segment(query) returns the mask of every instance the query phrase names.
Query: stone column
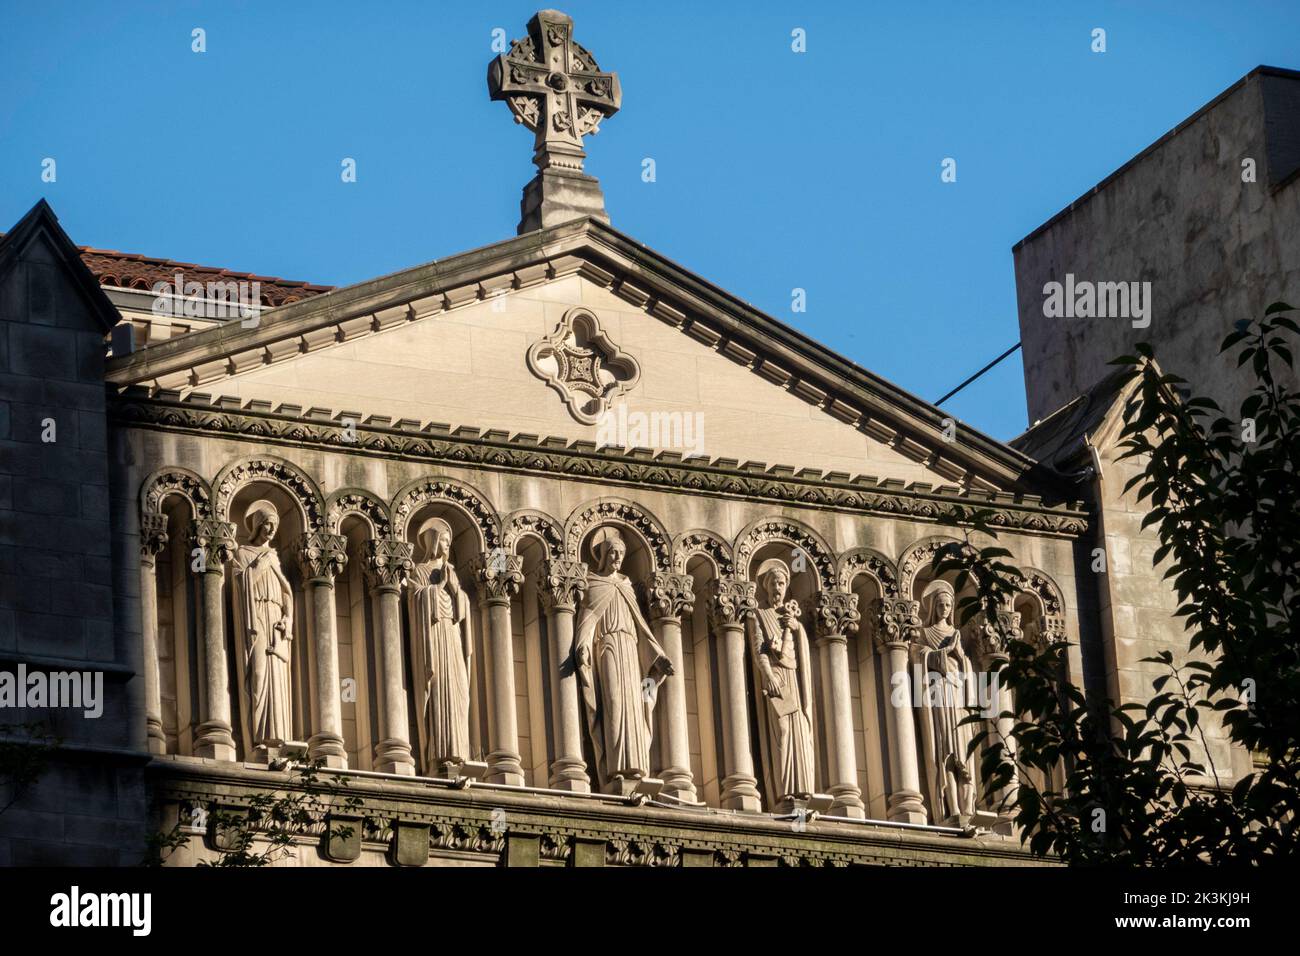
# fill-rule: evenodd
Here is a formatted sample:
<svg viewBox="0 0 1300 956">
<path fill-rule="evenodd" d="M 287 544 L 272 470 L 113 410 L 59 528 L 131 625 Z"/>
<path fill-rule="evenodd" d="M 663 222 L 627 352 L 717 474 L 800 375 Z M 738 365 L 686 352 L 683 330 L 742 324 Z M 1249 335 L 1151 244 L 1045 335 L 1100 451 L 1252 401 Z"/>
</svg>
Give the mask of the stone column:
<svg viewBox="0 0 1300 956">
<path fill-rule="evenodd" d="M 891 791 L 888 799 L 889 819 L 896 822 L 925 823 L 928 817 L 922 799 L 916 745 L 916 728 L 911 686 L 910 647 L 921 629 L 919 601 L 885 599 L 876 602 L 875 640 L 885 665 L 885 708 L 891 778 Z"/>
<path fill-rule="evenodd" d="M 538 592 L 546 613 L 551 654 L 552 716 L 555 739 L 555 757 L 550 768 L 550 788 L 589 794 L 591 788 L 583 753 L 583 718 L 580 705 L 577 673 L 573 656 L 575 610 L 587 586 L 587 569 L 580 561 L 547 561 L 538 584 Z"/>
<path fill-rule="evenodd" d="M 748 678 L 745 659 L 745 619 L 757 610 L 756 583 L 730 576 L 713 581 L 709 610 L 717 648 L 724 750 L 721 787 L 722 808 L 759 813 L 761 804 L 753 762 L 747 694 Z"/>
<path fill-rule="evenodd" d="M 997 699 L 992 705 L 997 709 L 992 718 L 999 738 L 1006 748 L 1007 759 L 1011 762 L 1012 775 L 1009 783 L 993 796 L 992 810 L 997 813 L 1008 813 L 1015 800 L 1018 789 L 1018 780 L 1014 763 L 1015 743 L 1012 737 L 1015 722 L 1011 689 L 1005 683 L 1000 673 L 1009 661 L 1008 645 L 1011 641 L 1023 639 L 1020 623 L 1021 615 L 1013 610 L 1008 609 L 996 611 L 992 624 L 983 614 L 978 620 L 974 636 L 974 645 L 980 665 L 990 680 L 996 674 Z M 978 776 L 981 755 L 977 750 L 974 767 Z M 977 798 L 983 795 L 977 775 Z"/>
<path fill-rule="evenodd" d="M 679 799 L 696 802 L 696 794 L 690 764 L 690 751 L 681 624 L 681 614 L 693 605 L 693 579 L 690 575 L 659 572 L 654 574 L 648 588 L 651 623 L 657 638 L 673 665 L 674 673 L 661 685 L 656 711 L 665 735 L 659 752 L 663 767 L 660 775 L 665 782 L 664 793 Z"/>
<path fill-rule="evenodd" d="M 313 627 L 316 682 L 317 724 L 308 740 L 309 756 L 313 761 L 319 759 L 326 768 L 346 768 L 347 761 L 342 732 L 341 691 L 336 630 L 336 612 L 334 592 L 334 579 L 346 566 L 346 539 L 341 535 L 318 531 L 303 535 L 298 556 L 303 578 L 307 586 Z"/>
<path fill-rule="evenodd" d="M 857 595 L 845 591 L 825 590 L 817 593 L 816 617 L 817 643 L 822 662 L 824 706 L 827 740 L 827 780 L 829 792 L 834 798 L 830 814 L 865 819 L 865 810 L 857 780 L 857 772 L 848 653 L 848 634 L 856 632 L 860 617 Z"/>
<path fill-rule="evenodd" d="M 162 514 L 143 514 L 141 518 L 140 545 L 141 549 L 140 572 L 140 588 L 143 667 L 147 748 L 150 753 L 162 754 L 166 752 L 166 740 L 162 722 L 158 641 L 158 614 L 156 568 L 156 558 L 168 541 L 166 516 Z"/>
<path fill-rule="evenodd" d="M 410 775 L 416 772 L 410 741 L 402 641 L 400 593 L 413 567 L 412 545 L 395 537 L 368 540 L 366 547 L 365 573 L 372 601 L 378 638 L 379 706 L 381 739 L 374 751 L 375 768 L 381 772 Z"/>
<path fill-rule="evenodd" d="M 477 556 L 472 567 L 478 586 L 479 603 L 487 618 L 490 659 L 489 744 L 487 781 L 522 786 L 524 779 L 518 742 L 511 612 L 511 601 L 523 582 L 520 558 L 500 549 Z"/>
<path fill-rule="evenodd" d="M 199 622 L 201 647 L 200 700 L 200 719 L 195 733 L 194 755 L 232 762 L 237 751 L 233 740 L 223 606 L 224 565 L 233 557 L 236 548 L 234 524 L 214 519 L 200 519 L 192 522 L 193 553 L 191 567 L 199 577 Z"/>
</svg>

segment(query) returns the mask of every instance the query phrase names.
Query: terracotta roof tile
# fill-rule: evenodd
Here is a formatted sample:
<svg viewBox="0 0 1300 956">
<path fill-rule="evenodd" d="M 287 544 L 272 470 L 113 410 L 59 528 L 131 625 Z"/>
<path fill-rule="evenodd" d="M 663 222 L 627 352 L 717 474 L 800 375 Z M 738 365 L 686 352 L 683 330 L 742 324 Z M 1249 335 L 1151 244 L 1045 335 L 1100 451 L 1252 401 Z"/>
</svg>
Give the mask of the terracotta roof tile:
<svg viewBox="0 0 1300 956">
<path fill-rule="evenodd" d="M 173 282 L 178 271 L 185 273 L 186 281 L 257 281 L 260 286 L 262 304 L 267 307 L 276 307 L 332 291 L 337 287 L 236 271 L 132 253 L 79 246 L 78 250 L 83 261 L 101 286 L 111 286 L 149 291 L 157 282 Z"/>
</svg>

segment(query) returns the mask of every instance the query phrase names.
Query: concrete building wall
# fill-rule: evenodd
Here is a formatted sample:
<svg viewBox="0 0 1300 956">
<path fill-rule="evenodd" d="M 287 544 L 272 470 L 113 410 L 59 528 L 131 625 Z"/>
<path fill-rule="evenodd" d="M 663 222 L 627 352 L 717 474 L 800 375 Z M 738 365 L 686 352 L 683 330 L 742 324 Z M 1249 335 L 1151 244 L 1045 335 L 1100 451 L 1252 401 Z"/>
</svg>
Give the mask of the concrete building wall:
<svg viewBox="0 0 1300 956">
<path fill-rule="evenodd" d="M 1135 342 L 1151 342 L 1165 370 L 1181 375 L 1233 414 L 1248 391 L 1248 377 L 1237 374 L 1234 359 L 1219 356 L 1219 345 L 1238 319 L 1260 317 L 1268 304 L 1281 299 L 1300 306 L 1300 109 L 1300 73 L 1261 67 L 1255 70 L 1015 246 L 1014 259 L 1030 422 L 1043 418 L 1104 377 L 1110 359 L 1132 353 Z M 1045 283 L 1064 282 L 1068 273 L 1078 282 L 1151 282 L 1150 327 L 1136 329 L 1127 318 L 1049 318 L 1044 315 Z M 1255 182 L 1243 182 L 1243 160 L 1254 160 Z"/>
</svg>

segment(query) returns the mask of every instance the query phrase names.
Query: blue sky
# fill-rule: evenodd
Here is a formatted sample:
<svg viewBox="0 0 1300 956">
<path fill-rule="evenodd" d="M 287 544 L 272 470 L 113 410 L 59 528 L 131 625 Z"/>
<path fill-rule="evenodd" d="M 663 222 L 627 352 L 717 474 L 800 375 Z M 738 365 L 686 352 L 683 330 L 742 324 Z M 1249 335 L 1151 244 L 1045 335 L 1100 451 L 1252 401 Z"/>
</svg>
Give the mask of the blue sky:
<svg viewBox="0 0 1300 956">
<path fill-rule="evenodd" d="M 1000 3 L 576 2 L 559 6 L 575 19 L 575 38 L 622 78 L 623 107 L 588 144 L 587 170 L 600 178 L 614 227 L 929 401 L 938 397 L 1018 339 L 1011 247 L 1015 242 L 1259 63 L 1300 68 L 1300 3 Z M 531 135 L 487 97 L 485 75 L 494 27 L 518 38 L 537 5 L 525 3 L 0 2 L 0 229 L 6 229 L 44 195 L 76 243 L 330 284 L 349 284 L 514 235 L 521 189 L 531 176 Z M 1001 439 L 1012 438 L 1027 424 L 1018 353 L 945 405 L 955 416 Z M 357 159 L 357 183 L 340 181 L 342 158 Z M 791 314 L 791 289 L 806 289 L 807 312 Z M 57 183 L 40 182 L 44 157 L 57 159 Z M 957 182 L 940 182 L 940 163 L 957 159 Z M 1094 27 L 1108 31 L 1105 54 L 1089 49 Z M 207 33 L 207 53 L 190 51 L 195 26 Z M 790 51 L 794 28 L 806 30 L 807 53 Z M 645 157 L 656 162 L 656 182 L 641 181 Z"/>
</svg>

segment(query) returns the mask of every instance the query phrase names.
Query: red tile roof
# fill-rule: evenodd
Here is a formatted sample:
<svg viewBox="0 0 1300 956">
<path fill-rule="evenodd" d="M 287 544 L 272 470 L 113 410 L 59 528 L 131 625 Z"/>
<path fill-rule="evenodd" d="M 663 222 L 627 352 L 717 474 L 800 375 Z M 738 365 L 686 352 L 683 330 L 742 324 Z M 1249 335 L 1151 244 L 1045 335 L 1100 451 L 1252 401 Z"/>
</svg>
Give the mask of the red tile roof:
<svg viewBox="0 0 1300 956">
<path fill-rule="evenodd" d="M 111 250 L 78 247 L 83 261 L 102 286 L 112 286 L 149 291 L 158 282 L 174 282 L 177 272 L 183 274 L 185 280 L 206 283 L 210 281 L 254 281 L 259 282 L 262 304 L 268 307 L 275 307 L 315 296 L 330 291 L 336 287 L 259 275 Z"/>
</svg>

